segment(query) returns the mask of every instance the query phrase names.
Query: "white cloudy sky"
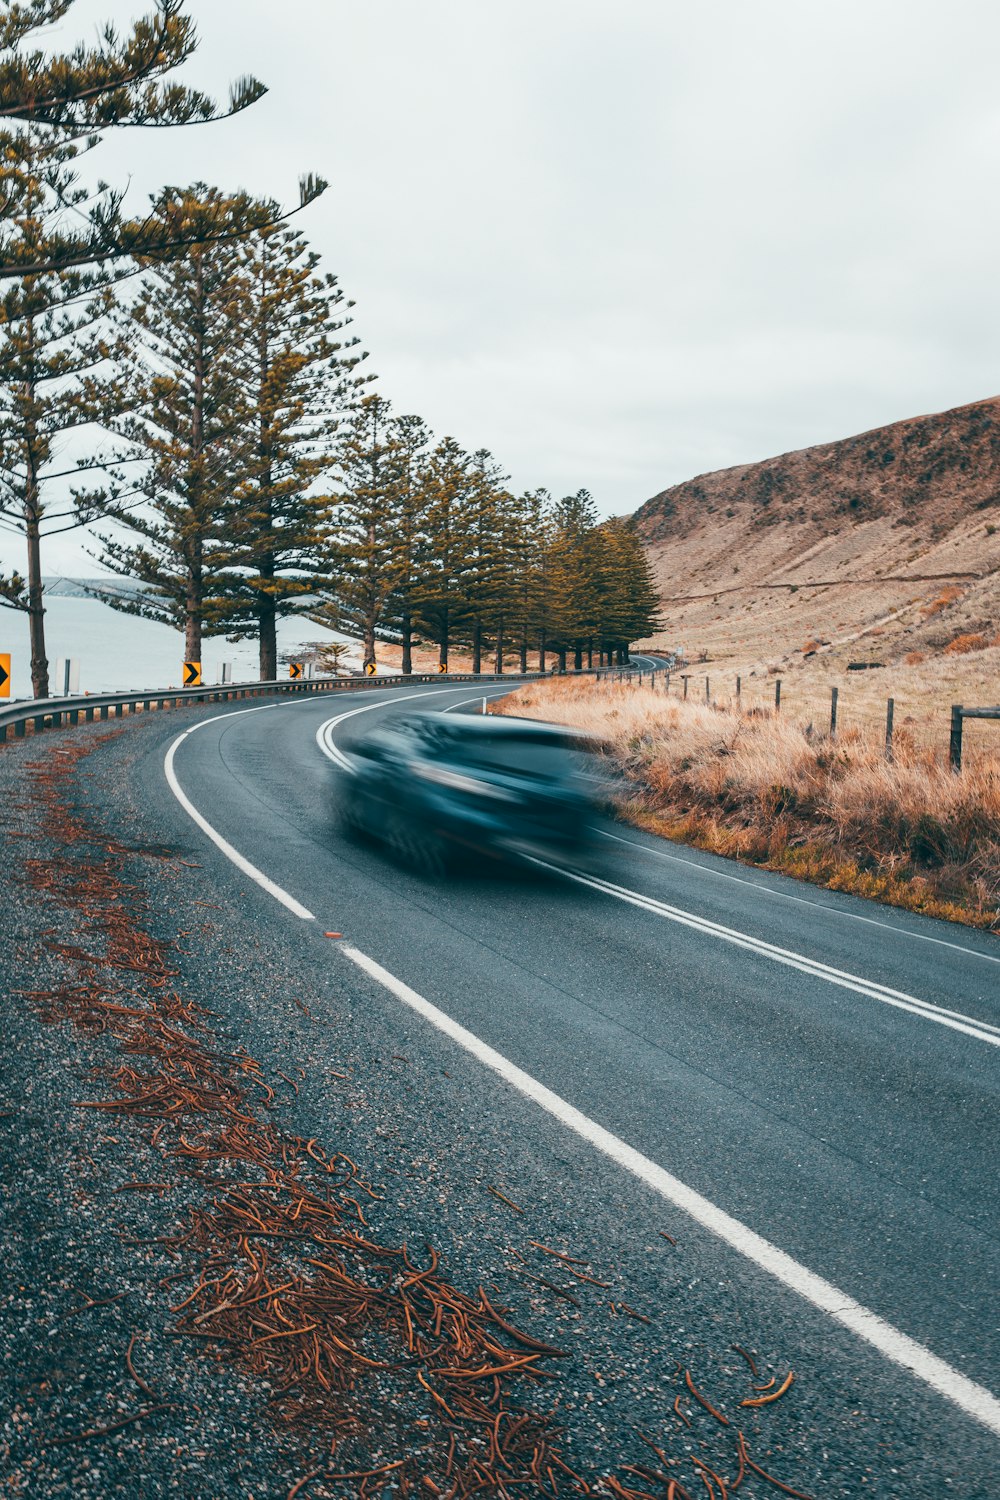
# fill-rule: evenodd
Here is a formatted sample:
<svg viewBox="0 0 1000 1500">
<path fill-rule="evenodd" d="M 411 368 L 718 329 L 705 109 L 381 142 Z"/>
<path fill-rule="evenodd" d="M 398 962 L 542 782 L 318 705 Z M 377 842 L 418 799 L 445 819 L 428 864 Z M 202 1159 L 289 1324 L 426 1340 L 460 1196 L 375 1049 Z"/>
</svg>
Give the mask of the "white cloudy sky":
<svg viewBox="0 0 1000 1500">
<path fill-rule="evenodd" d="M 520 487 L 591 488 L 603 512 L 626 512 L 663 486 L 694 474 L 996 393 L 995 334 L 1000 306 L 1000 94 L 996 82 L 1000 11 L 991 0 L 648 0 L 190 0 L 203 40 L 189 79 L 223 93 L 231 76 L 252 71 L 271 86 L 267 98 L 238 120 L 184 131 L 131 133 L 104 147 L 92 165 L 115 183 L 131 179 L 134 206 L 162 182 L 208 181 L 291 199 L 300 171 L 327 176 L 331 190 L 298 221 L 357 304 L 356 321 L 385 395 L 471 447 L 490 446 Z M 123 22 L 142 9 L 141 0 L 78 0 L 62 33 L 85 37 L 104 16 Z M 79 567 L 74 544 L 52 543 L 46 571 Z"/>
</svg>

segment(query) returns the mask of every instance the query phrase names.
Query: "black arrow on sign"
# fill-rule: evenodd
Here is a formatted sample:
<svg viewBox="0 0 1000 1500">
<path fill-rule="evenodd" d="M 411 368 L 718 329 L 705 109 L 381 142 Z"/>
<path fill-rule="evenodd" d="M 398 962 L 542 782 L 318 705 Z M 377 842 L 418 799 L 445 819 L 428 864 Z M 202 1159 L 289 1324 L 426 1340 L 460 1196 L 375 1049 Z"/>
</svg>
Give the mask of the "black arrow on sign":
<svg viewBox="0 0 1000 1500">
<path fill-rule="evenodd" d="M 192 663 L 185 663 L 184 669 L 185 673 L 184 685 L 188 686 L 197 684 L 200 673 L 198 664 Z"/>
<path fill-rule="evenodd" d="M 9 679 L 9 674 L 6 668 L 0 663 L 0 691 L 5 686 Z"/>
</svg>

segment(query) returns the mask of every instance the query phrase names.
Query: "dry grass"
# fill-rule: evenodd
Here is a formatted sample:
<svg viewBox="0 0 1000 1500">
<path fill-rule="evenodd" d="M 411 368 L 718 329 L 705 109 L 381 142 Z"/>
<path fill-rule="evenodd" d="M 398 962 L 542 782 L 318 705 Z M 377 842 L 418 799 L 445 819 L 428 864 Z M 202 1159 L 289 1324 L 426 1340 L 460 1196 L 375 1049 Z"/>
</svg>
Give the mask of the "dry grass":
<svg viewBox="0 0 1000 1500">
<path fill-rule="evenodd" d="M 834 740 L 809 728 L 797 713 L 744 712 L 678 700 L 648 688 L 573 680 L 529 684 L 504 701 L 503 712 L 569 723 L 601 736 L 628 779 L 622 810 L 633 822 L 676 839 L 818 883 L 975 926 L 1000 930 L 1000 725 L 987 726 L 996 732 L 996 754 L 973 750 L 960 777 L 950 773 L 946 761 L 946 734 L 938 753 L 923 746 L 905 728 L 897 734 L 892 762 L 886 759 L 881 734 L 850 725 Z"/>
</svg>

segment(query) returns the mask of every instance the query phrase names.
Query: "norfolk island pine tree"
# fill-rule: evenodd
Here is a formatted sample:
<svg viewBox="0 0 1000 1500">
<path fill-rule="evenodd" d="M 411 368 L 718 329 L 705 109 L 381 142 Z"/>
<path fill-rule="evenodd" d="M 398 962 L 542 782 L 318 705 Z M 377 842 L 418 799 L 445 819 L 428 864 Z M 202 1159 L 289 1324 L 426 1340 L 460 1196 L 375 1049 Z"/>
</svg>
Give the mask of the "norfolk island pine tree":
<svg viewBox="0 0 1000 1500">
<path fill-rule="evenodd" d="M 67 16 L 75 0 L 32 0 L 0 16 L 0 178 L 4 204 L 0 222 L 0 281 L 52 276 L 71 270 L 90 271 L 95 293 L 102 275 L 113 281 L 117 264 L 143 252 L 169 252 L 191 243 L 191 227 L 150 218 L 128 221 L 122 214 L 122 195 L 101 186 L 92 197 L 77 191 L 75 162 L 99 144 L 102 131 L 130 126 L 165 127 L 202 123 L 238 114 L 263 95 L 265 87 L 252 77 L 239 80 L 231 89 L 228 105 L 220 110 L 208 96 L 167 79 L 194 51 L 198 40 L 182 0 L 162 0 L 125 35 L 105 26 L 97 46 L 82 45 L 60 55 L 29 44 L 42 40 L 46 29 Z M 41 584 L 40 534 L 30 497 L 23 517 L 28 545 L 28 576 L 11 575 L 3 593 L 29 615 L 33 689 L 36 696 L 48 694 L 48 677 Z M 259 206 L 244 198 L 222 203 L 212 225 L 198 227 L 197 233 L 226 236 L 263 222 Z M 311 176 L 300 182 L 300 208 L 322 193 L 325 183 Z M 38 191 L 43 192 L 45 212 L 39 212 Z"/>
<path fill-rule="evenodd" d="M 359 340 L 344 336 L 351 308 L 333 276 L 319 272 L 319 258 L 297 231 L 281 226 L 255 231 L 242 241 L 240 271 L 245 283 L 241 354 L 243 397 L 250 423 L 247 477 L 236 486 L 226 519 L 230 566 L 237 574 L 227 618 L 230 639 L 257 636 L 261 681 L 277 677 L 277 619 L 308 610 L 330 583 L 329 548 L 333 502 L 328 492 L 337 430 L 347 427 L 344 411 L 366 381 L 357 368 L 366 355 L 358 351 Z"/>
</svg>

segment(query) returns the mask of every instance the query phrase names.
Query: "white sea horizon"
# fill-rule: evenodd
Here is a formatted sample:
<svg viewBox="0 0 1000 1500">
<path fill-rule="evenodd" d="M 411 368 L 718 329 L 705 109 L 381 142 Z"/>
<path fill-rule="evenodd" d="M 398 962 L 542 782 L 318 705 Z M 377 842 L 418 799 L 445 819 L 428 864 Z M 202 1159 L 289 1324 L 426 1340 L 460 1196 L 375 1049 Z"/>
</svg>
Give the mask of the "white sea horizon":
<svg viewBox="0 0 1000 1500">
<path fill-rule="evenodd" d="M 56 659 L 71 658 L 80 662 L 80 693 L 105 693 L 179 687 L 184 656 L 184 634 L 163 624 L 124 614 L 94 598 L 46 595 L 46 651 L 54 683 Z M 232 664 L 233 681 L 255 681 L 259 674 L 257 641 L 247 640 L 232 644 L 224 636 L 207 639 L 202 649 L 202 681 L 209 686 L 221 680 L 223 662 Z M 11 653 L 12 697 L 31 697 L 29 631 L 25 613 L 0 607 L 0 653 Z M 341 641 L 351 647 L 343 663 L 350 670 L 361 666 L 359 642 L 300 617 L 291 617 L 278 622 L 279 677 L 288 675 L 279 658 L 311 643 Z"/>
</svg>

